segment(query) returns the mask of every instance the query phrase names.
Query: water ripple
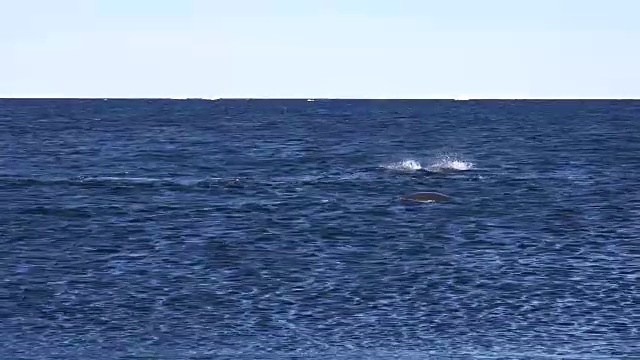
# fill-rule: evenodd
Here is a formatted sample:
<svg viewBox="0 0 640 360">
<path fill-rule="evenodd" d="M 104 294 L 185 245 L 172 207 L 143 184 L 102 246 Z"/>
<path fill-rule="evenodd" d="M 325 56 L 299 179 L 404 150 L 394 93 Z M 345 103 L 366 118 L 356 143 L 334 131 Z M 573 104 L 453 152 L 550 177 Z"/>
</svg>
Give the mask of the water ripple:
<svg viewBox="0 0 640 360">
<path fill-rule="evenodd" d="M 0 100 L 0 153 L 0 243 L 6 251 L 0 253 L 0 313 L 3 342 L 0 357 L 15 359 L 153 358 L 166 359 L 297 359 L 631 359 L 640 355 L 638 292 L 638 215 L 640 211 L 637 176 L 640 139 L 632 129 L 640 108 L 635 103 L 511 102 L 259 101 L 255 100 L 195 101 L 58 101 Z M 450 202 L 404 205 L 398 196 L 415 191 L 439 191 L 452 197 Z"/>
</svg>

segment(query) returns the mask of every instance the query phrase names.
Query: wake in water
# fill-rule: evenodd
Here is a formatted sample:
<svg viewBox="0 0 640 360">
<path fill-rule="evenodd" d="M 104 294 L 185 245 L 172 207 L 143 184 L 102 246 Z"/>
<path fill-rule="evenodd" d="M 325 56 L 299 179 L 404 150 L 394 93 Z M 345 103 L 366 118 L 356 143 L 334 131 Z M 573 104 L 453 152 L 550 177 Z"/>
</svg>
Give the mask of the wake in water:
<svg viewBox="0 0 640 360">
<path fill-rule="evenodd" d="M 419 161 L 412 159 L 407 159 L 386 165 L 383 165 L 383 167 L 390 170 L 406 172 L 425 171 L 435 173 L 439 173 L 463 171 L 467 171 L 474 168 L 474 163 L 465 160 L 460 157 L 452 155 L 443 155 L 438 157 L 427 166 L 423 166 Z"/>
</svg>

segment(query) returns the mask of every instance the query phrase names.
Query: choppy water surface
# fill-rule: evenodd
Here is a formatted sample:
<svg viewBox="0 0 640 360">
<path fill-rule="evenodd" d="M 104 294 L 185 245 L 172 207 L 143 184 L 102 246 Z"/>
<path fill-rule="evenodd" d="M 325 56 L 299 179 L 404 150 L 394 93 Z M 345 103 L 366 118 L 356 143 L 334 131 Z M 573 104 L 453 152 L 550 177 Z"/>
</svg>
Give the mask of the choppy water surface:
<svg viewBox="0 0 640 360">
<path fill-rule="evenodd" d="M 640 101 L 287 101 L 227 100 L 213 101 L 119 100 L 0 100 L 0 358 L 9 359 L 624 359 L 640 358 L 640 221 Z M 437 191 L 453 197 L 448 203 L 402 204 L 398 197 L 416 191 Z"/>
</svg>

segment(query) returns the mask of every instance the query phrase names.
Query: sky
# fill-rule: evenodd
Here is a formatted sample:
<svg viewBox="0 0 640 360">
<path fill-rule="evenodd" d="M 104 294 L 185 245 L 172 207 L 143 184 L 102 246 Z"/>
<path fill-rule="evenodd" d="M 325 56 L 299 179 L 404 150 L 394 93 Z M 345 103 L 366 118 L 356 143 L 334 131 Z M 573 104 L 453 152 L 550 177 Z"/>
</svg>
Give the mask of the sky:
<svg viewBox="0 0 640 360">
<path fill-rule="evenodd" d="M 640 98 L 640 2 L 633 0 L 393 0 L 0 0 L 0 97 L 173 98 Z"/>
</svg>

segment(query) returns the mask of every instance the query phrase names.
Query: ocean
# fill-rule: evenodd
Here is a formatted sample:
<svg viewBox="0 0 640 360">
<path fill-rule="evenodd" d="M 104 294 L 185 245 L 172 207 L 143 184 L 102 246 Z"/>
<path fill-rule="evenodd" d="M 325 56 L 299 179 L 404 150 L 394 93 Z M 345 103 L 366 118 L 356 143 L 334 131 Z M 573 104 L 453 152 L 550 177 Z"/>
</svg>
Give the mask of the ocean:
<svg viewBox="0 0 640 360">
<path fill-rule="evenodd" d="M 550 359 L 640 359 L 640 101 L 586 100 L 288 100 L 2 99 L 0 111 L 0 358 L 5 359 Z M 451 197 L 447 202 L 402 202 L 398 198 L 417 191 L 436 191 Z"/>
</svg>

